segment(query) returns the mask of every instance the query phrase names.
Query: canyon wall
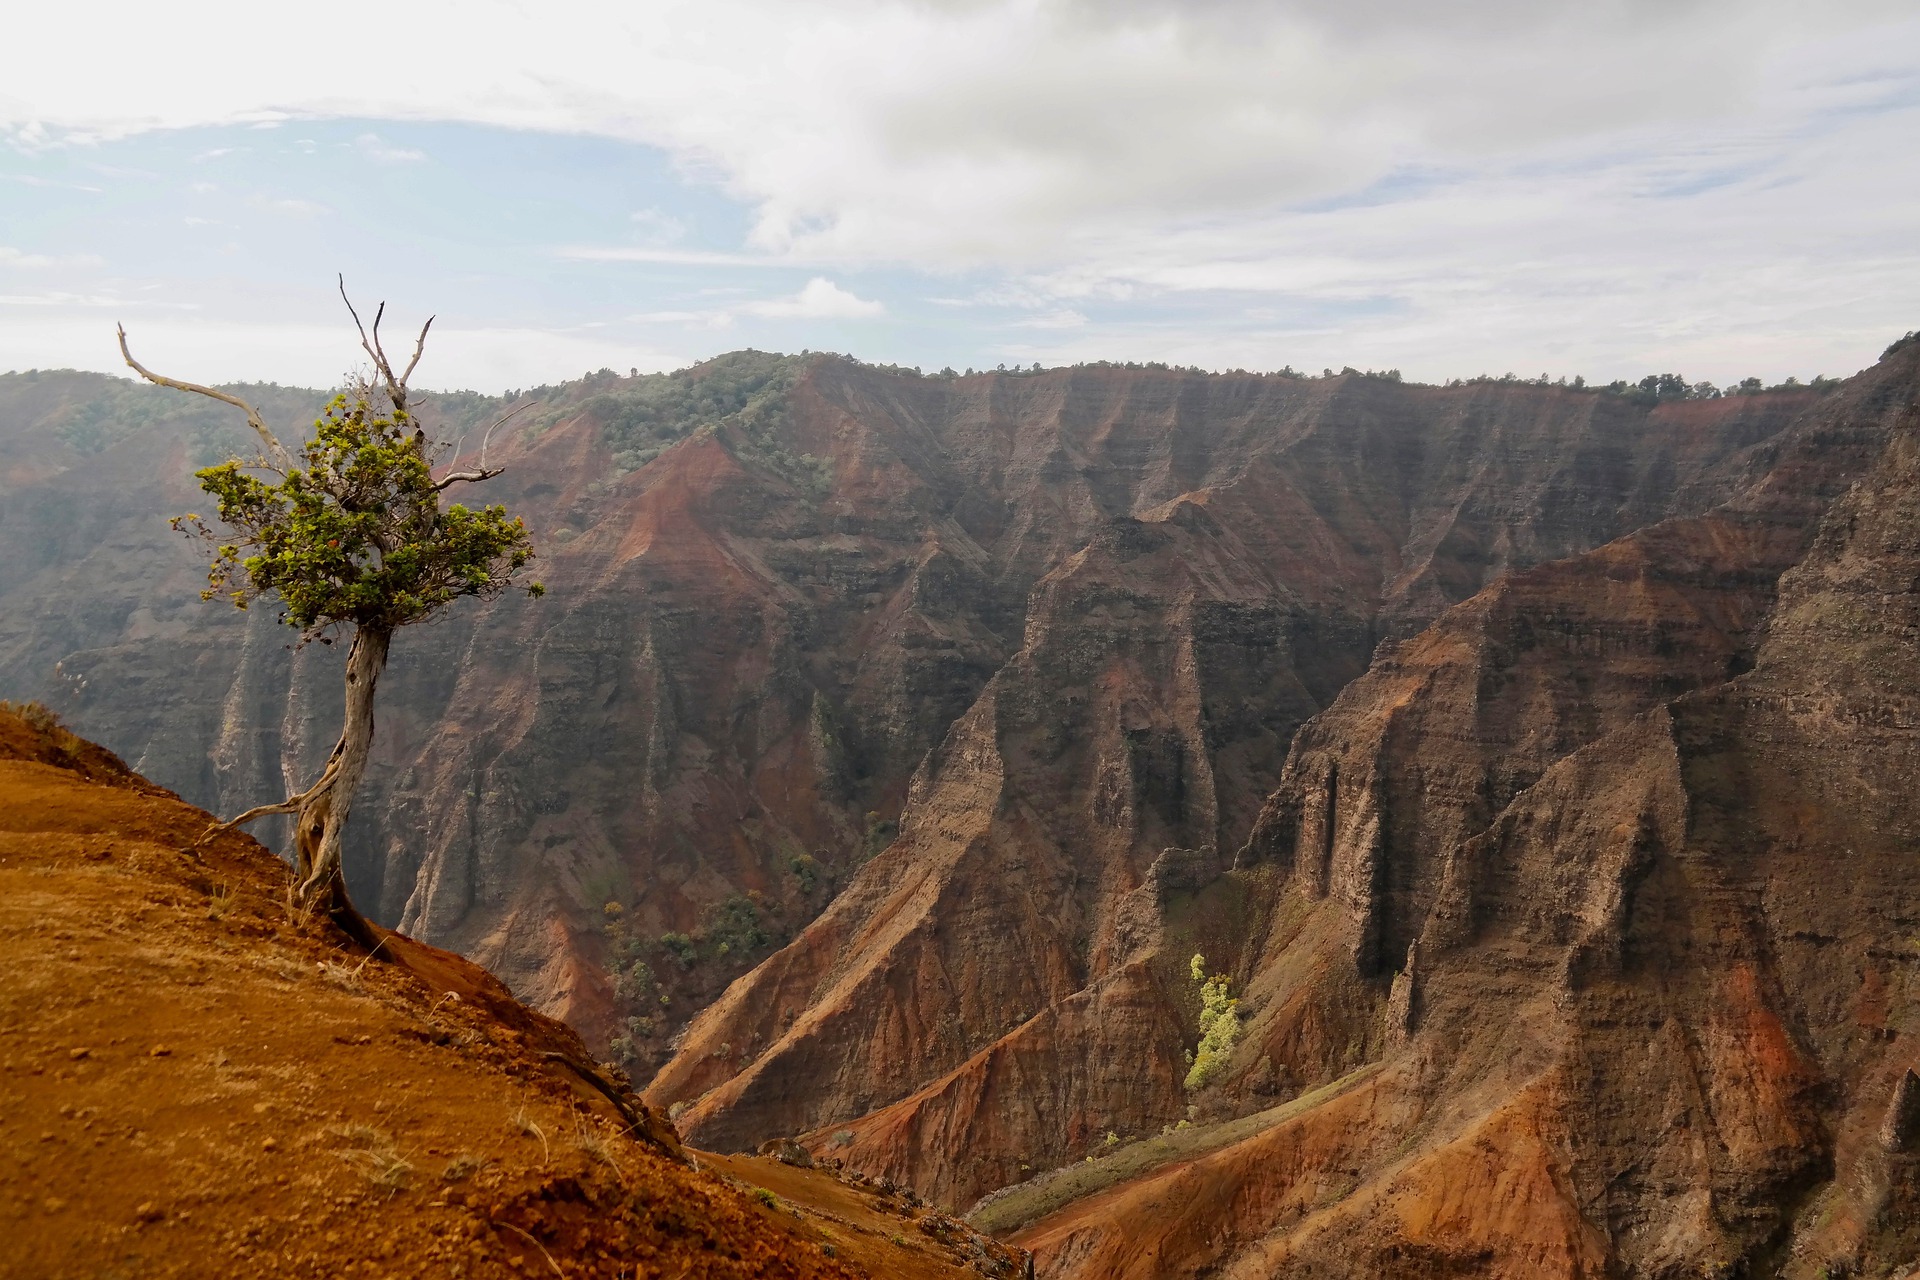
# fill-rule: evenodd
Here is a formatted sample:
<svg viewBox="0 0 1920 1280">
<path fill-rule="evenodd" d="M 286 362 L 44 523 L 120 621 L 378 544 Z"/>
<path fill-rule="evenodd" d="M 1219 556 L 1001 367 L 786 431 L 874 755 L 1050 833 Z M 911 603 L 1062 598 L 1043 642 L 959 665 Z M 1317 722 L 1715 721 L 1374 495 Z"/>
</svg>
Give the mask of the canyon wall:
<svg viewBox="0 0 1920 1280">
<path fill-rule="evenodd" d="M 1266 1273 L 1293 1260 L 1322 1274 L 1598 1274 L 1772 1256 L 1800 1215 L 1826 1223 L 1804 1248 L 1882 1249 L 1859 1186 L 1903 1187 L 1889 1147 L 1837 1137 L 1829 1094 L 1871 1112 L 1898 1074 L 1834 993 L 1879 973 L 1883 1027 L 1905 999 L 1891 919 L 1770 918 L 1767 894 L 1817 896 L 1829 850 L 1895 867 L 1902 824 L 1833 791 L 1811 801 L 1743 753 L 1751 733 L 1773 734 L 1767 769 L 1835 770 L 1892 804 L 1794 715 L 1829 715 L 1879 677 L 1850 666 L 1813 693 L 1794 690 L 1837 656 L 1817 563 L 1893 563 L 1916 352 L 1909 347 L 1840 389 L 1669 403 L 1516 382 L 1422 387 L 1353 374 L 1319 379 L 1110 367 L 931 379 L 827 357 L 728 356 L 681 377 L 750 389 L 749 400 L 634 446 L 633 409 L 655 383 L 607 376 L 539 392 L 540 410 L 493 447 L 509 471 L 492 488 L 535 528 L 546 600 L 502 600 L 400 638 L 380 715 L 377 771 L 351 840 L 350 884 L 378 917 L 475 957 L 621 1055 L 697 1144 L 740 1148 L 783 1134 L 953 1206 L 1160 1138 L 1204 1145 L 1019 1221 L 1053 1275 Z M 164 416 L 103 442 L 74 429 L 106 380 L 47 374 L 0 377 L 0 696 L 37 698 L 192 800 L 229 811 L 285 788 L 330 743 L 338 656 L 196 598 L 197 561 L 160 517 L 193 507 L 192 434 Z M 1231 981 L 1246 1026 L 1217 1080 L 1189 1089 L 1197 953 Z M 1872 493 L 1891 494 L 1871 553 L 1835 530 Z M 1905 711 L 1882 689 L 1866 715 L 1894 761 Z M 1788 947 L 1796 931 L 1862 960 L 1853 979 Z M 1763 784 L 1788 825 L 1758 830 L 1738 796 Z M 1843 1159 L 1867 1160 L 1832 1213 L 1812 1208 Z M 467 398 L 442 409 L 450 437 L 494 407 Z M 1743 825 L 1703 837 L 1699 816 L 1717 803 Z M 1827 831 L 1826 804 L 1883 834 Z M 1657 1117 L 1628 1085 L 1661 1080 Z"/>
</svg>

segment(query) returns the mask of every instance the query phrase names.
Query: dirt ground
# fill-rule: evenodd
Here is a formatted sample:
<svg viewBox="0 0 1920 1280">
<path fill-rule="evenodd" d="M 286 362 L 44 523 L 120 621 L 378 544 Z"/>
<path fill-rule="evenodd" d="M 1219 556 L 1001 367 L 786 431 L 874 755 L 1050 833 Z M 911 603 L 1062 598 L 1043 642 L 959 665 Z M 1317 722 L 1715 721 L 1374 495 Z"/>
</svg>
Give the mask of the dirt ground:
<svg viewBox="0 0 1920 1280">
<path fill-rule="evenodd" d="M 195 848 L 209 819 L 58 728 L 0 711 L 0 1187 L 0 1277 L 324 1276 L 329 1277 L 885 1277 L 1016 1276 L 1024 1260 L 888 1192 L 762 1158 L 675 1156 L 670 1128 L 646 1142 L 583 1074 L 592 1063 L 570 1030 L 523 1008 L 477 966 L 394 935 L 382 956 L 356 952 L 330 927 L 289 919 L 284 865 L 249 838 L 232 834 Z"/>
</svg>

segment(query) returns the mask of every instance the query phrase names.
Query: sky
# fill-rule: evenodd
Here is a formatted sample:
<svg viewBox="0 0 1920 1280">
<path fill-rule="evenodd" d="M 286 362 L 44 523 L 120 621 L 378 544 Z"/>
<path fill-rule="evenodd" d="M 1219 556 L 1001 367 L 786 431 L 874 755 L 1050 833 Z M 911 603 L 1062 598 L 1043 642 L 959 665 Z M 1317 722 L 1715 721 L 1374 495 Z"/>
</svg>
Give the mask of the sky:
<svg viewBox="0 0 1920 1280">
<path fill-rule="evenodd" d="M 1501 372 L 1608 380 L 1665 371 L 1718 382 L 1853 373 L 1920 319 L 1920 10 L 1908 0 L 1268 0 L 541 0 L 338 0 L 326 6 L 102 1 L 10 7 L 0 23 L 0 366 L 120 370 L 112 327 L 124 322 L 144 363 L 179 378 L 334 385 L 358 355 L 335 280 L 409 330 L 438 315 L 418 384 L 501 392 L 606 369 L 660 371 L 738 348 L 841 351 L 871 362 L 954 369 L 1132 359 L 1222 369 L 1397 368 L 1418 381 Z"/>
</svg>

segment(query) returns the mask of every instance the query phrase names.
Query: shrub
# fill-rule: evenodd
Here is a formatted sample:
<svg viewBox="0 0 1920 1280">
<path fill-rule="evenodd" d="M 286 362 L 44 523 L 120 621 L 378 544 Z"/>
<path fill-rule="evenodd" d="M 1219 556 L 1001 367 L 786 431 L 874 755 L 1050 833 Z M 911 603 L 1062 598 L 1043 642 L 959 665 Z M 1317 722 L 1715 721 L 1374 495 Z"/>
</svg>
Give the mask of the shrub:
<svg viewBox="0 0 1920 1280">
<path fill-rule="evenodd" d="M 690 968 L 698 958 L 696 944 L 691 936 L 682 932 L 669 932 L 661 935 L 660 944 L 675 956 L 683 968 Z"/>
<path fill-rule="evenodd" d="M 1190 963 L 1190 975 L 1199 988 L 1201 1007 L 1198 1019 L 1199 1041 L 1184 1085 L 1191 1090 L 1203 1088 L 1215 1078 L 1225 1066 L 1241 1030 L 1237 999 L 1228 996 L 1229 978 L 1223 974 L 1208 977 L 1205 972 L 1203 955 L 1195 954 Z"/>
</svg>

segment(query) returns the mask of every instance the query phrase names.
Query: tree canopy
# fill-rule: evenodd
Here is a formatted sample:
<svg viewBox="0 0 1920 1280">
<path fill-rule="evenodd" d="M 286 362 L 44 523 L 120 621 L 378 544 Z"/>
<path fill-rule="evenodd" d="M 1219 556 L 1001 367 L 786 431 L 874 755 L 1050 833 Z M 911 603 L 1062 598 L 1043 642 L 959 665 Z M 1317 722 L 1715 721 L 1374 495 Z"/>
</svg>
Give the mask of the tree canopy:
<svg viewBox="0 0 1920 1280">
<path fill-rule="evenodd" d="M 382 405 L 380 392 L 363 382 L 334 398 L 299 453 L 301 465 L 283 471 L 269 462 L 232 460 L 195 472 L 203 489 L 217 500 L 218 531 L 196 513 L 174 518 L 173 526 L 207 540 L 214 549 L 205 599 L 223 595 L 243 609 L 261 596 L 276 595 L 283 605 L 282 620 L 312 637 L 340 624 L 389 631 L 420 621 L 457 598 L 498 596 L 534 555 L 526 525 L 500 506 L 439 505 L 447 481 L 433 481 L 434 448 L 406 409 Z"/>
</svg>

